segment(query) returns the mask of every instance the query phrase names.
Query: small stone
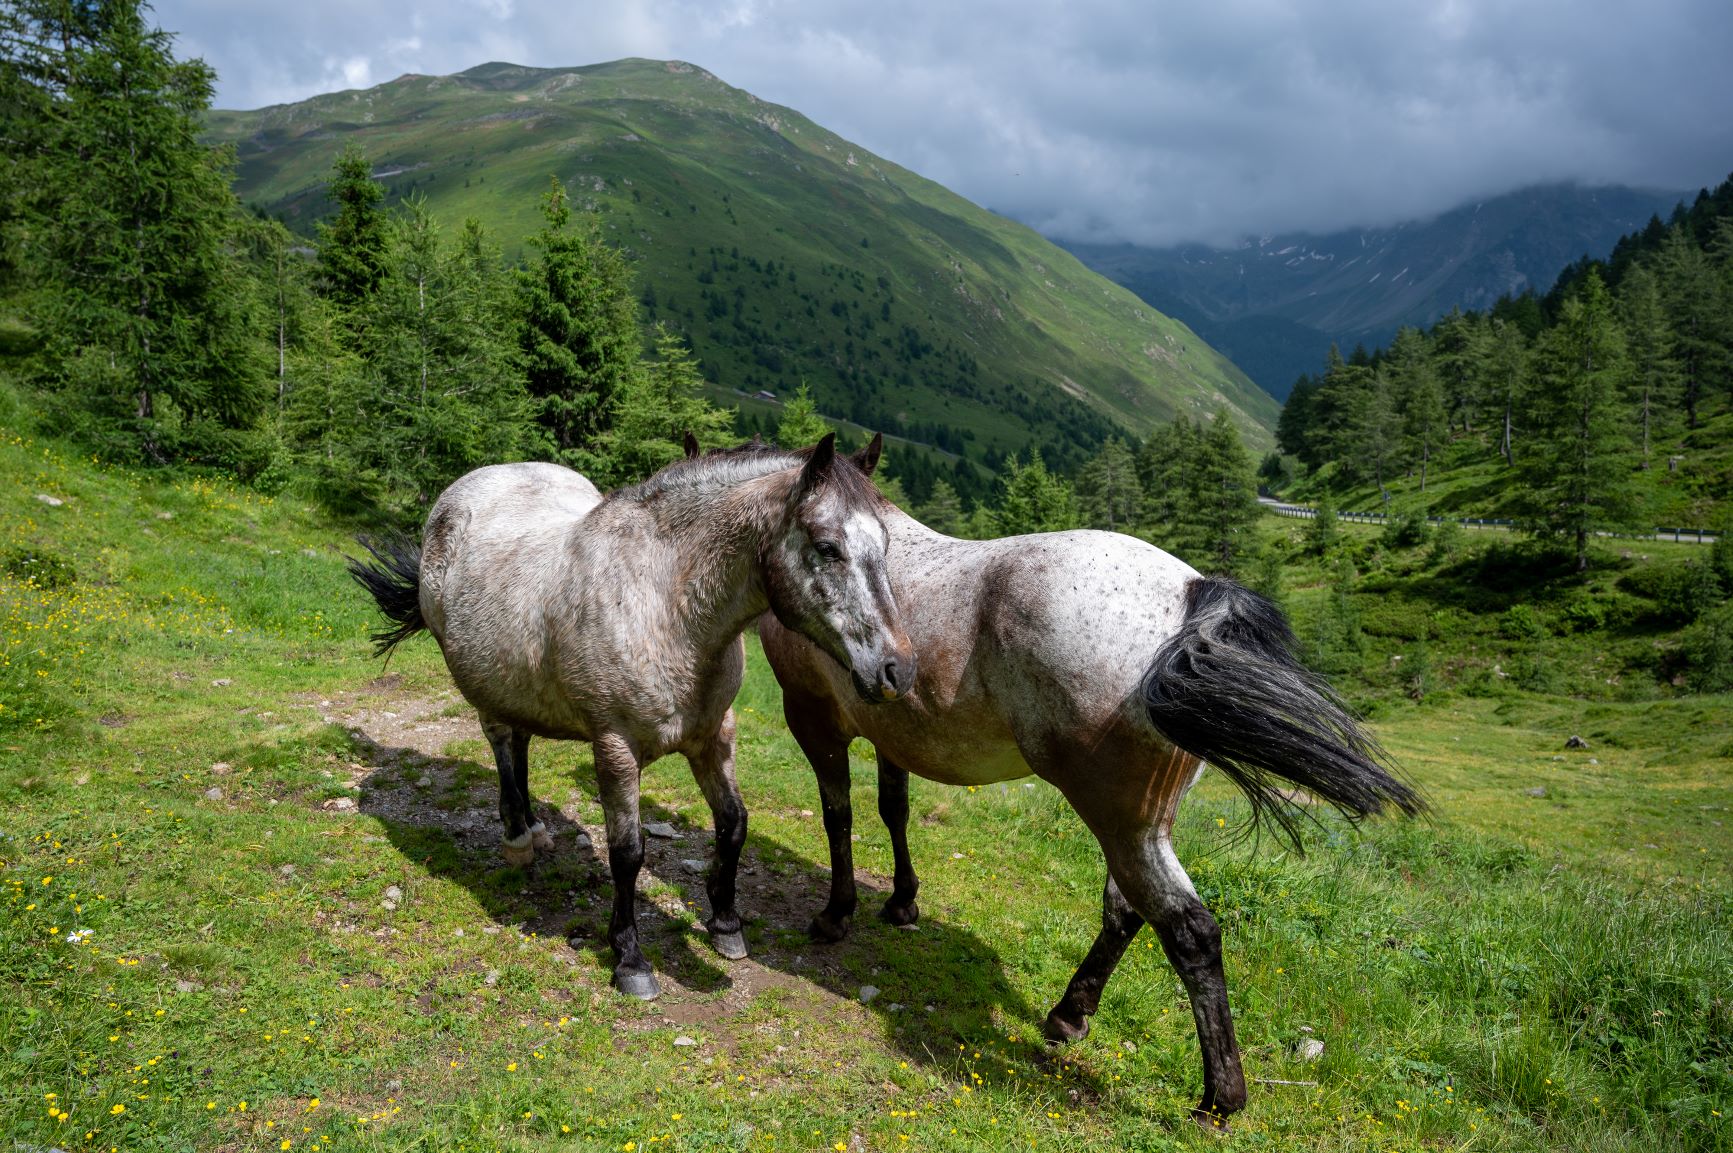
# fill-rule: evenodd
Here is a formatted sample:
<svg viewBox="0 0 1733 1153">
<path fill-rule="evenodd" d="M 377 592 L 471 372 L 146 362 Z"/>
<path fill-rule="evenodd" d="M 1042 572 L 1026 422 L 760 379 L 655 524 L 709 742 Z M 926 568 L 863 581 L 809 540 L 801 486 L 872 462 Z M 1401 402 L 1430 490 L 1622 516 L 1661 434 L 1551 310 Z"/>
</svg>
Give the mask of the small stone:
<svg viewBox="0 0 1733 1153">
<path fill-rule="evenodd" d="M 1314 1032 L 1313 1028 L 1308 1025 L 1302 1025 L 1298 1027 L 1301 1033 L 1310 1034 Z"/>
<path fill-rule="evenodd" d="M 802 818 L 810 818 L 814 816 L 813 810 L 803 809 L 799 811 Z"/>
<path fill-rule="evenodd" d="M 574 838 L 574 843 L 577 848 L 586 849 L 592 846 L 592 839 L 587 832 L 579 831 Z"/>
<path fill-rule="evenodd" d="M 567 943 L 570 948 L 577 949 L 583 947 L 583 939 L 581 935 L 573 934 L 567 938 Z"/>
<path fill-rule="evenodd" d="M 403 1082 L 399 1079 L 393 1079 L 387 1082 L 386 1088 L 390 1091 L 394 1092 L 401 1091 L 403 1087 Z"/>
<path fill-rule="evenodd" d="M 1314 1062 L 1321 1058 L 1325 1050 L 1324 1042 L 1315 1038 L 1306 1038 L 1301 1040 L 1296 1049 L 1296 1055 L 1301 1061 Z"/>
<path fill-rule="evenodd" d="M 487 986 L 492 987 L 497 986 L 502 974 L 498 969 L 491 968 L 485 973 L 484 982 Z"/>
<path fill-rule="evenodd" d="M 232 767 L 229 763 L 220 761 L 213 763 L 210 767 L 210 772 L 214 775 L 222 776 L 226 775 L 230 772 Z"/>
<path fill-rule="evenodd" d="M 320 555 L 317 550 L 312 548 L 305 548 L 301 550 L 303 556 L 316 558 Z"/>
<path fill-rule="evenodd" d="M 351 797 L 340 797 L 325 801 L 321 806 L 324 810 L 336 812 L 354 812 L 357 808 L 357 802 Z"/>
<path fill-rule="evenodd" d="M 864 1004 L 868 1004 L 878 997 L 881 991 L 879 988 L 871 985 L 863 985 L 858 992 L 859 1000 Z"/>
<path fill-rule="evenodd" d="M 678 831 L 668 822 L 649 822 L 642 827 L 646 835 L 663 839 L 674 839 L 678 838 Z"/>
<path fill-rule="evenodd" d="M 936 1012 L 936 1006 L 932 1004 L 927 1004 L 923 1006 L 923 1012 L 930 1014 Z"/>
<path fill-rule="evenodd" d="M 48 494 L 42 494 L 38 493 L 35 498 L 40 502 L 51 507 L 57 507 L 62 506 L 65 502 L 61 499 Z"/>
<path fill-rule="evenodd" d="M 217 787 L 212 787 L 203 794 L 206 799 L 212 801 L 219 801 L 223 800 L 224 794 L 222 789 Z"/>
<path fill-rule="evenodd" d="M 233 684 L 232 679 L 228 678 L 219 678 L 213 680 L 211 683 L 213 687 L 227 687 Z"/>
<path fill-rule="evenodd" d="M 465 936 L 465 931 L 461 928 L 454 929 L 454 937 L 461 938 Z"/>
<path fill-rule="evenodd" d="M 1573 734 L 1566 740 L 1565 747 L 1568 749 L 1586 749 L 1590 747 L 1588 743 L 1578 735 Z"/>
<path fill-rule="evenodd" d="M 1124 1050 L 1134 1054 L 1137 1052 L 1137 1047 L 1133 1042 L 1126 1040 L 1121 1043 Z"/>
<path fill-rule="evenodd" d="M 425 775 L 421 775 L 415 782 L 415 786 L 419 788 L 425 788 L 430 787 L 433 783 L 431 776 Z"/>
<path fill-rule="evenodd" d="M 403 891 L 396 885 L 392 885 L 387 887 L 383 894 L 384 899 L 389 901 L 398 902 L 402 901 L 404 896 Z"/>
<path fill-rule="evenodd" d="M 673 1041 L 673 1045 L 676 1047 L 688 1048 L 697 1046 L 698 1042 L 694 1039 L 685 1035 L 679 1035 Z"/>
<path fill-rule="evenodd" d="M 280 875 L 286 878 L 291 877 L 295 874 L 296 868 L 294 864 L 285 864 L 278 869 Z"/>
<path fill-rule="evenodd" d="M 1590 757 L 1587 762 L 1591 765 L 1598 765 L 1599 763 L 1598 758 Z"/>
<path fill-rule="evenodd" d="M 191 993 L 201 990 L 204 986 L 197 982 L 178 978 L 174 985 L 179 993 Z"/>
<path fill-rule="evenodd" d="M 706 861 L 695 859 L 683 859 L 681 862 L 682 867 L 688 872 L 694 874 L 702 874 L 706 867 Z"/>
<path fill-rule="evenodd" d="M 497 925 L 489 924 L 491 925 L 484 926 L 482 930 L 484 934 L 491 935 L 498 935 L 502 929 Z"/>
<path fill-rule="evenodd" d="M 1525 795 L 1537 798 L 1543 798 L 1547 796 L 1547 791 L 1544 786 L 1537 786 L 1523 791 Z"/>
<path fill-rule="evenodd" d="M 959 860 L 964 859 L 964 854 L 955 852 L 951 854 L 951 859 L 955 860 Z"/>
<path fill-rule="evenodd" d="M 174 514 L 169 511 L 161 511 L 156 514 L 157 519 L 166 521 L 174 519 Z"/>
<path fill-rule="evenodd" d="M 896 1013 L 901 1011 L 905 1008 L 904 1004 L 893 1002 L 887 1003 L 886 1008 L 889 1012 Z"/>
<path fill-rule="evenodd" d="M 398 907 L 398 903 L 390 900 L 381 901 L 381 908 L 386 911 L 395 911 Z"/>
</svg>

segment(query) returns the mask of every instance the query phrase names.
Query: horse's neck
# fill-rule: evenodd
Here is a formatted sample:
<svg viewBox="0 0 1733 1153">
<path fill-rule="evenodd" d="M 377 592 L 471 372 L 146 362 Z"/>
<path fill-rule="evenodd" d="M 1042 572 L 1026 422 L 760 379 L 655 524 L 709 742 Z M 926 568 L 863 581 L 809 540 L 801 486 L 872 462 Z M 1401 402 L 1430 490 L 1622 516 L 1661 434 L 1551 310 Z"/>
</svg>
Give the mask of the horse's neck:
<svg viewBox="0 0 1733 1153">
<path fill-rule="evenodd" d="M 697 500 L 665 521 L 675 542 L 673 568 L 668 585 L 671 609 L 698 653 L 717 651 L 733 641 L 749 623 L 769 608 L 760 561 L 760 548 L 770 523 L 755 512 L 755 506 L 724 493 Z"/>
</svg>

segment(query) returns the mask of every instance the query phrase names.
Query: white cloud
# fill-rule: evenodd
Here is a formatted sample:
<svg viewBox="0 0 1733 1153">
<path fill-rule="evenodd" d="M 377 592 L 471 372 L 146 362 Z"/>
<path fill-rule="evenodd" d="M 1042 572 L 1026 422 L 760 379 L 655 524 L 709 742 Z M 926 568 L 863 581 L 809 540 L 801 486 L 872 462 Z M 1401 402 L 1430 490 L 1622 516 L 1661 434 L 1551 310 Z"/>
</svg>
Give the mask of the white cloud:
<svg viewBox="0 0 1733 1153">
<path fill-rule="evenodd" d="M 221 104 L 245 108 L 388 79 L 404 71 L 453 72 L 494 58 L 547 67 L 594 63 L 629 55 L 687 59 L 764 98 L 791 105 L 841 134 L 981 202 L 1060 235 L 1162 242 L 1390 222 L 1538 181 L 1572 179 L 1680 187 L 1716 181 L 1733 167 L 1733 73 L 1723 58 L 1733 39 L 1733 6 L 1722 0 L 1529 0 L 1521 5 L 1498 0 L 1226 0 L 1153 6 L 1142 0 L 888 0 L 869 7 L 832 0 L 626 0 L 604 4 L 539 0 L 421 0 L 410 20 L 379 0 L 310 0 L 270 8 L 215 0 L 162 0 L 157 18 L 219 69 Z"/>
</svg>

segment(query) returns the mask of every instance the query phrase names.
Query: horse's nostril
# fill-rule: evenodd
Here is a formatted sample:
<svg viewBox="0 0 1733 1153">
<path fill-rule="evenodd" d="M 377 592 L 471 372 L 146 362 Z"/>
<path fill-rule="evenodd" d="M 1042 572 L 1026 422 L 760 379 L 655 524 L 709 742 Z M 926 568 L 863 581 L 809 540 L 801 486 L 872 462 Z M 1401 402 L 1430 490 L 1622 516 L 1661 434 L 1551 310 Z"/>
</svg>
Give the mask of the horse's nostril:
<svg viewBox="0 0 1733 1153">
<path fill-rule="evenodd" d="M 885 662 L 881 671 L 881 683 L 884 687 L 894 691 L 900 690 L 901 686 L 898 678 L 899 670 L 897 661 L 893 659 Z"/>
</svg>

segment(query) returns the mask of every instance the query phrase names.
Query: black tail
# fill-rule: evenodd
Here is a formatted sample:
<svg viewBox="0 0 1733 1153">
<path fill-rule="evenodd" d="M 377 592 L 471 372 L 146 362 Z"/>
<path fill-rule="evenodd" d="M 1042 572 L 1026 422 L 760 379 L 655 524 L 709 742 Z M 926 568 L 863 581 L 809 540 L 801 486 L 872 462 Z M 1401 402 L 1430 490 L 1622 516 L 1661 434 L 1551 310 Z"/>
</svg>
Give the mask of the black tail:
<svg viewBox="0 0 1733 1153">
<path fill-rule="evenodd" d="M 1145 678 L 1142 691 L 1152 722 L 1170 741 L 1225 773 L 1245 794 L 1252 805 L 1254 824 L 1267 817 L 1276 821 L 1278 834 L 1299 848 L 1298 808 L 1272 778 L 1281 777 L 1334 806 L 1352 821 L 1384 812 L 1388 806 L 1414 816 L 1426 808 L 1422 797 L 1385 767 L 1389 757 L 1324 681 L 1304 668 L 1293 654 L 1294 635 L 1277 606 L 1229 580 L 1197 577 L 1187 584 L 1185 617 L 1180 632 L 1161 646 Z"/>
<path fill-rule="evenodd" d="M 352 577 L 371 594 L 382 612 L 394 626 L 371 632 L 376 657 L 386 655 L 399 643 L 426 627 L 420 610 L 419 591 L 421 548 L 415 541 L 399 533 L 383 539 L 360 537 L 358 541 L 374 559 L 372 563 L 354 558 L 348 558 L 347 567 Z"/>
</svg>

